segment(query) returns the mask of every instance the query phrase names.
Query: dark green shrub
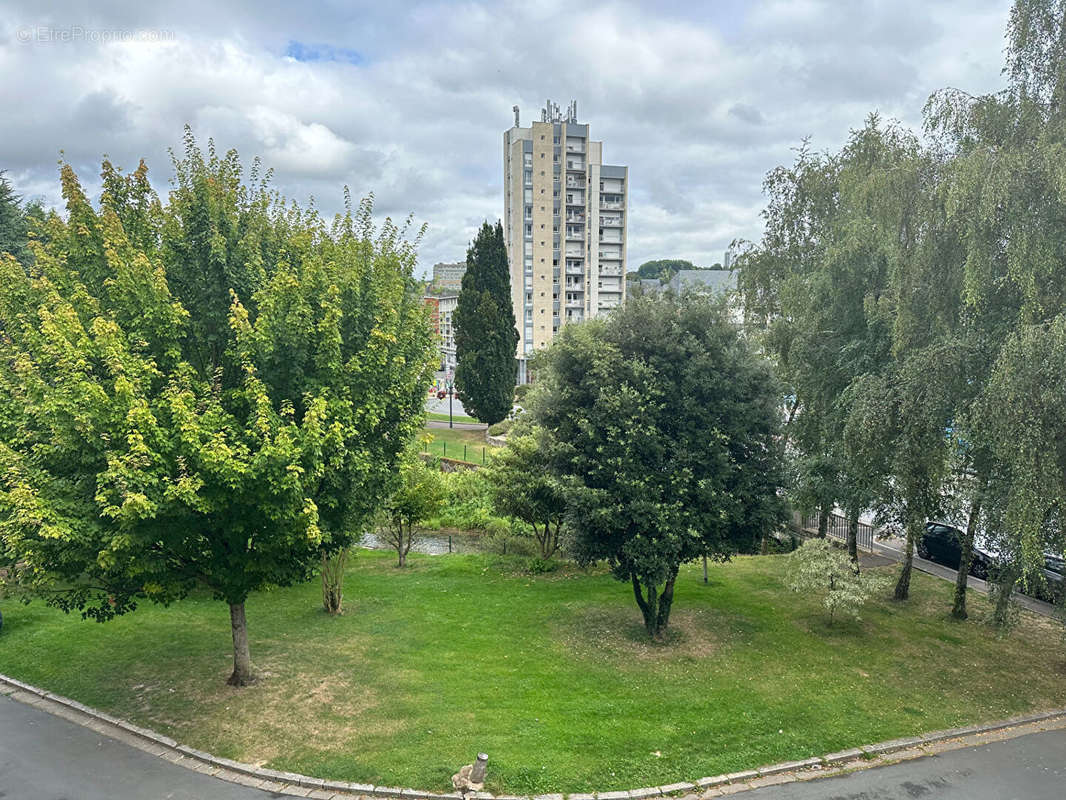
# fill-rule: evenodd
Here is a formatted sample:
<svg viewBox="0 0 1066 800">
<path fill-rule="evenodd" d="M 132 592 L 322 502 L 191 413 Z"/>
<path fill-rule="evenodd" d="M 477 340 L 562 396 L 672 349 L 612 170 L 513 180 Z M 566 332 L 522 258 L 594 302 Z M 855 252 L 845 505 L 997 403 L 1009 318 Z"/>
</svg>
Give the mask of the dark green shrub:
<svg viewBox="0 0 1066 800">
<path fill-rule="evenodd" d="M 497 423 L 489 427 L 488 430 L 489 435 L 495 436 L 499 436 L 507 434 L 513 426 L 514 421 L 509 419 Z"/>
<path fill-rule="evenodd" d="M 548 559 L 538 556 L 529 559 L 526 564 L 526 571 L 532 575 L 536 575 L 550 573 L 556 571 L 559 567 L 559 562 L 552 559 Z"/>
</svg>

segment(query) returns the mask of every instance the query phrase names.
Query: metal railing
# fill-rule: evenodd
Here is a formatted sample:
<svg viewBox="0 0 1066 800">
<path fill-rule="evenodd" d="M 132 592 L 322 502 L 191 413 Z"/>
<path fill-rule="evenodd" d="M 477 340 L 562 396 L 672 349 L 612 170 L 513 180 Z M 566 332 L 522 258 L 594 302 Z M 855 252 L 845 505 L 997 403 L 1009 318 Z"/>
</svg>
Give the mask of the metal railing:
<svg viewBox="0 0 1066 800">
<path fill-rule="evenodd" d="M 842 542 L 847 542 L 848 522 L 846 518 L 836 513 L 831 513 L 827 519 L 826 532 L 827 536 Z M 793 511 L 792 518 L 792 525 L 804 533 L 818 535 L 820 514 L 814 513 L 803 515 L 798 511 Z M 867 523 L 859 522 L 856 535 L 857 547 L 862 550 L 873 551 L 873 546 L 875 531 L 873 526 Z"/>
</svg>

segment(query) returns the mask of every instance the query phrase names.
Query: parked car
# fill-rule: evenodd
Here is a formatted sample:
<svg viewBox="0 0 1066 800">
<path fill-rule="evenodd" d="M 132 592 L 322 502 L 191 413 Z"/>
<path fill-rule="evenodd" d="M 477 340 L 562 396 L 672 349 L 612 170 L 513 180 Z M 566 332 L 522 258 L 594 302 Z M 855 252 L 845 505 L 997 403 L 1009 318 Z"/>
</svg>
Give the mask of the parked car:
<svg viewBox="0 0 1066 800">
<path fill-rule="evenodd" d="M 961 562 L 961 543 L 964 533 L 959 527 L 943 522 L 931 521 L 926 524 L 925 532 L 917 544 L 918 555 L 922 558 L 957 570 Z M 1066 559 L 1059 555 L 1050 553 L 1044 555 L 1043 583 L 1032 587 L 1028 594 L 1048 602 L 1056 602 L 1061 598 L 1066 576 Z M 986 580 L 997 559 L 994 549 L 978 538 L 975 540 L 969 575 Z"/>
<path fill-rule="evenodd" d="M 931 521 L 926 523 L 925 532 L 917 544 L 918 555 L 922 558 L 957 570 L 961 562 L 962 549 L 961 544 L 964 534 L 960 529 L 947 523 Z M 969 574 L 981 579 L 986 579 L 995 561 L 994 554 L 979 542 L 975 540 Z"/>
</svg>

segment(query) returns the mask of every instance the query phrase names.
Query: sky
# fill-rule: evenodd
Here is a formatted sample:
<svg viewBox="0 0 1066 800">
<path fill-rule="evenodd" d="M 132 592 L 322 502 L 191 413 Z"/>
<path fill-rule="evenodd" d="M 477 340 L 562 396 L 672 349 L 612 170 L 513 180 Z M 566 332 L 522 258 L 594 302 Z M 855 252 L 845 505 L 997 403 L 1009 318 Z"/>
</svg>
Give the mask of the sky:
<svg viewBox="0 0 1066 800">
<path fill-rule="evenodd" d="M 932 91 L 949 85 L 977 94 L 999 90 L 1009 0 L 737 0 L 633 2 L 292 2 L 99 0 L 95 3 L 0 0 L 0 165 L 22 196 L 59 204 L 57 161 L 69 160 L 90 192 L 98 194 L 101 158 L 131 170 L 144 157 L 158 192 L 167 193 L 171 172 L 169 148 L 180 148 L 184 124 L 222 150 L 235 148 L 248 163 L 257 154 L 274 172 L 274 185 L 287 197 L 331 215 L 342 207 L 344 185 L 358 198 L 374 192 L 376 214 L 428 225 L 418 256 L 421 273 L 438 261 L 462 261 L 479 224 L 502 214 L 502 134 L 513 122 L 512 106 L 519 105 L 522 125 L 538 118 L 547 98 L 564 108 L 576 99 L 579 119 L 604 146 L 604 161 L 629 166 L 628 269 L 652 258 L 683 258 L 710 267 L 734 239 L 757 240 L 761 234 L 762 182 L 768 170 L 791 161 L 806 136 L 815 150 L 836 150 L 871 111 L 920 128 L 922 107 Z"/>
</svg>

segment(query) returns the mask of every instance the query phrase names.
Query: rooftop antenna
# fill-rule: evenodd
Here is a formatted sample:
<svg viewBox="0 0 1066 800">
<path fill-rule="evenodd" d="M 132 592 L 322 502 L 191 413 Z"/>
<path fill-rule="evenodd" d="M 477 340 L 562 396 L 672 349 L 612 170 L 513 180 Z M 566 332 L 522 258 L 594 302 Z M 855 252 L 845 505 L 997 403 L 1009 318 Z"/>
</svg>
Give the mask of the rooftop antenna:
<svg viewBox="0 0 1066 800">
<path fill-rule="evenodd" d="M 514 120 L 514 127 L 520 127 L 519 118 L 519 108 L 518 104 L 513 106 Z"/>
</svg>

